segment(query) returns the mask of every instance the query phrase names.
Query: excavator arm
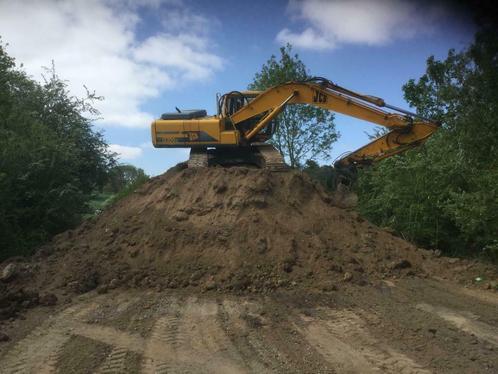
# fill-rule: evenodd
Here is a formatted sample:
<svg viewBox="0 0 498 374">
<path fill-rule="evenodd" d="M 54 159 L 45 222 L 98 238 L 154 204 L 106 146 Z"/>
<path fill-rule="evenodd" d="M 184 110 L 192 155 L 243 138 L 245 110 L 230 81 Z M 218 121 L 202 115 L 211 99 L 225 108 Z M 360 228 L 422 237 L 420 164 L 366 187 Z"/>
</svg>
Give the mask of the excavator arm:
<svg viewBox="0 0 498 374">
<path fill-rule="evenodd" d="M 291 82 L 270 88 L 256 96 L 252 101 L 230 116 L 230 120 L 235 127 L 241 129 L 243 139 L 248 142 L 263 129 L 289 104 L 307 104 L 340 113 L 373 123 L 388 128 L 389 132 L 366 145 L 350 153 L 336 162 L 334 166 L 343 167 L 368 164 L 399 153 L 422 144 L 438 129 L 439 125 L 415 114 L 387 104 L 380 98 L 359 94 L 336 85 L 322 77 L 303 82 Z M 257 116 L 262 118 L 248 129 L 242 125 Z M 381 107 L 386 107 L 401 113 L 391 113 L 381 109 Z"/>
</svg>

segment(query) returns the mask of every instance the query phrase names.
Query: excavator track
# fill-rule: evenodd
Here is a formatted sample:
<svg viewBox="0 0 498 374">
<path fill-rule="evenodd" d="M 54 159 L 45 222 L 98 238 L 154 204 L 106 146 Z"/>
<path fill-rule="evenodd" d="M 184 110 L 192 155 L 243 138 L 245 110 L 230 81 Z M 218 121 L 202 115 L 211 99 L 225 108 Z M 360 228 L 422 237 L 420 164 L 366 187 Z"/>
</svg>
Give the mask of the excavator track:
<svg viewBox="0 0 498 374">
<path fill-rule="evenodd" d="M 188 162 L 188 168 L 195 168 L 208 167 L 209 165 L 209 155 L 206 148 L 191 148 L 190 152 L 190 156 Z"/>
<path fill-rule="evenodd" d="M 252 146 L 256 148 L 261 160 L 262 165 L 260 167 L 274 171 L 284 171 L 289 169 L 282 155 L 273 145 L 264 143 L 256 143 Z"/>
<path fill-rule="evenodd" d="M 286 165 L 283 157 L 279 151 L 270 144 L 260 143 L 255 143 L 249 147 L 232 148 L 228 149 L 224 148 L 217 149 L 195 148 L 191 148 L 190 155 L 188 162 L 188 168 L 199 168 L 217 165 L 228 167 L 235 166 L 252 165 L 264 169 L 268 169 L 272 171 L 283 171 L 288 170 L 288 166 Z"/>
</svg>

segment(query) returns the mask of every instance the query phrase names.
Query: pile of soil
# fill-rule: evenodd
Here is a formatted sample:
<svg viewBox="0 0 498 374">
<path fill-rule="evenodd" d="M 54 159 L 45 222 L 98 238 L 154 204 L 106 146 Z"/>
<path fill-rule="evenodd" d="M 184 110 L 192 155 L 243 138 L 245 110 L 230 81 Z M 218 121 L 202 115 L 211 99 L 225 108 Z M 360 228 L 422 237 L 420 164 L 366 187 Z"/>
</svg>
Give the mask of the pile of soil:
<svg viewBox="0 0 498 374">
<path fill-rule="evenodd" d="M 71 295 L 97 289 L 100 293 L 116 287 L 191 288 L 201 290 L 268 293 L 278 289 L 300 289 L 333 292 L 348 283 L 367 286 L 385 278 L 434 276 L 471 281 L 477 276 L 492 276 L 494 270 L 476 262 L 439 257 L 438 253 L 421 249 L 364 220 L 355 212 L 337 207 L 333 198 L 305 174 L 295 171 L 272 173 L 266 170 L 237 167 L 231 168 L 186 169 L 183 163 L 160 176 L 153 178 L 137 191 L 75 229 L 59 235 L 29 260 L 19 260 L 18 274 L 0 287 L 0 310 L 14 298 L 20 306 L 25 300 L 14 295 L 28 295 L 30 301 L 51 293 Z"/>
</svg>

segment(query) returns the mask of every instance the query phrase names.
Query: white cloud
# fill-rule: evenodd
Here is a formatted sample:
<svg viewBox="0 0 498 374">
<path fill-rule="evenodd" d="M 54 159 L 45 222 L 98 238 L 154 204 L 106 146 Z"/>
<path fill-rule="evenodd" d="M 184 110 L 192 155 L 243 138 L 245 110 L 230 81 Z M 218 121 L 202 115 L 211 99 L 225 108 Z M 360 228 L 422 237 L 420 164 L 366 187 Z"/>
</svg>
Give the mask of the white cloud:
<svg viewBox="0 0 498 374">
<path fill-rule="evenodd" d="M 140 144 L 140 148 L 145 149 L 154 149 L 152 142 L 153 141 L 147 141 L 149 142 L 144 142 Z"/>
<path fill-rule="evenodd" d="M 161 23 L 165 30 L 169 32 L 179 31 L 199 34 L 203 34 L 212 27 L 213 23 L 217 24 L 216 20 L 212 18 L 210 19 L 199 14 L 194 14 L 183 8 L 177 8 L 169 11 L 162 17 Z"/>
<path fill-rule="evenodd" d="M 109 146 L 109 150 L 113 153 L 117 153 L 117 158 L 121 160 L 132 160 L 137 158 L 141 156 L 143 152 L 143 149 L 139 147 L 126 146 L 117 144 L 110 144 Z"/>
<path fill-rule="evenodd" d="M 320 50 L 334 48 L 341 44 L 385 45 L 397 39 L 404 39 L 412 37 L 418 34 L 432 32 L 436 20 L 441 16 L 441 9 L 439 5 L 423 3 L 407 0 L 310 0 L 304 1 L 290 0 L 288 9 L 295 19 L 303 20 L 308 26 L 303 32 L 295 32 L 285 28 L 278 33 L 276 40 L 280 43 L 291 43 L 297 47 Z"/>
<path fill-rule="evenodd" d="M 333 48 L 335 44 L 332 40 L 328 40 L 328 39 L 318 34 L 312 28 L 308 28 L 301 33 L 295 33 L 291 31 L 286 27 L 277 34 L 276 40 L 280 43 L 284 44 L 289 43 L 297 47 L 305 48 L 310 46 L 314 49 L 320 50 Z"/>
<path fill-rule="evenodd" d="M 221 69 L 223 63 L 221 58 L 208 52 L 205 39 L 194 35 L 188 35 L 174 36 L 170 34 L 160 34 L 146 40 L 144 43 L 134 50 L 134 56 L 137 61 L 148 63 L 155 66 L 160 67 L 176 69 L 186 78 L 191 80 L 208 78 L 211 74 L 213 70 Z"/>
<path fill-rule="evenodd" d="M 141 110 L 141 105 L 149 99 L 159 96 L 161 92 L 189 80 L 207 79 L 223 66 L 223 60 L 213 53 L 207 29 L 206 19 L 202 15 L 194 14 L 178 0 L 149 0 L 131 1 L 105 0 L 69 1 L 47 0 L 19 0 L 15 1 L 0 1 L 0 34 L 4 42 L 9 43 L 8 53 L 24 64 L 24 69 L 36 79 L 40 78 L 45 66 L 50 66 L 53 59 L 58 76 L 68 81 L 71 93 L 82 97 L 85 93 L 84 85 L 104 97 L 104 101 L 96 103 L 96 107 L 101 111 L 103 119 L 100 124 L 133 127 L 147 127 L 154 116 Z M 142 20 L 140 10 L 148 8 L 167 19 L 179 13 L 184 21 L 182 25 L 171 23 L 165 28 L 159 22 L 154 34 L 140 40 L 137 30 Z M 191 26 L 188 31 L 182 26 L 184 22 Z"/>
</svg>

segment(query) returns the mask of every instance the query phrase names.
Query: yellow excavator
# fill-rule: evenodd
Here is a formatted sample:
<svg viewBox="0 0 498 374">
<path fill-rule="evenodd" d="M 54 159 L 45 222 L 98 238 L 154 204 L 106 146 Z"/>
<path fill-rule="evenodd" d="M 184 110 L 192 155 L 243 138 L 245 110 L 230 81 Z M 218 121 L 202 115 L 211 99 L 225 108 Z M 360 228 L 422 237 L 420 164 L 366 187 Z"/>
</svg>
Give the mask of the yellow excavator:
<svg viewBox="0 0 498 374">
<path fill-rule="evenodd" d="M 213 116 L 207 116 L 206 110 L 181 110 L 176 107 L 177 113 L 166 113 L 152 123 L 151 130 L 153 146 L 159 148 L 191 148 L 188 167 L 205 167 L 216 164 L 226 165 L 254 164 L 260 167 L 278 171 L 287 169 L 282 154 L 271 145 L 265 142 L 271 138 L 278 126 L 278 116 L 288 104 L 307 104 L 347 115 L 385 127 L 389 131 L 366 145 L 338 159 L 334 165 L 337 169 L 367 165 L 415 147 L 425 142 L 438 128 L 439 124 L 418 115 L 388 104 L 381 98 L 360 94 L 337 85 L 324 78 L 316 77 L 305 81 L 290 82 L 275 86 L 263 91 L 233 91 L 218 97 L 218 114 Z M 395 112 L 389 112 L 380 108 L 386 108 Z"/>
</svg>

